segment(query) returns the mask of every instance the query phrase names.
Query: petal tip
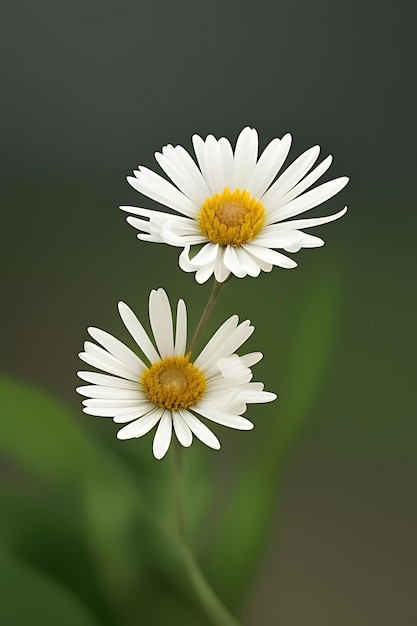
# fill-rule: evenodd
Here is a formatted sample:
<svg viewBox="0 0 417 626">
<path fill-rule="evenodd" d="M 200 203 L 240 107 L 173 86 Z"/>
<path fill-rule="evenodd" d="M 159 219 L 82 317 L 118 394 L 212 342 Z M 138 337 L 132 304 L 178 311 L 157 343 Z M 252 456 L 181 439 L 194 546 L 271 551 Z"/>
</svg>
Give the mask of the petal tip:
<svg viewBox="0 0 417 626">
<path fill-rule="evenodd" d="M 167 451 L 153 450 L 153 454 L 156 460 L 161 460 L 165 456 Z"/>
</svg>

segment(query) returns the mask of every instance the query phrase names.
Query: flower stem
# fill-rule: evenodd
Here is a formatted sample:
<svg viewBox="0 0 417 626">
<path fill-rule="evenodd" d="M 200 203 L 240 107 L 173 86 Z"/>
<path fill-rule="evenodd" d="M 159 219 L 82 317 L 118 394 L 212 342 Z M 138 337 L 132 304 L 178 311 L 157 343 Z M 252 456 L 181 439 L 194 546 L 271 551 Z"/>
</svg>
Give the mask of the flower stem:
<svg viewBox="0 0 417 626">
<path fill-rule="evenodd" d="M 190 581 L 207 615 L 215 626 L 239 626 L 237 622 L 215 593 L 208 582 L 198 564 L 189 546 L 187 538 L 185 525 L 183 489 L 182 464 L 182 450 L 181 445 L 175 442 L 175 471 L 174 475 L 176 500 L 179 547 L 182 559 Z"/>
<path fill-rule="evenodd" d="M 193 336 L 188 348 L 186 352 L 192 352 L 198 342 L 207 322 L 211 312 L 221 291 L 226 283 L 227 282 L 219 283 L 214 279 L 212 290 L 208 301 Z"/>
</svg>

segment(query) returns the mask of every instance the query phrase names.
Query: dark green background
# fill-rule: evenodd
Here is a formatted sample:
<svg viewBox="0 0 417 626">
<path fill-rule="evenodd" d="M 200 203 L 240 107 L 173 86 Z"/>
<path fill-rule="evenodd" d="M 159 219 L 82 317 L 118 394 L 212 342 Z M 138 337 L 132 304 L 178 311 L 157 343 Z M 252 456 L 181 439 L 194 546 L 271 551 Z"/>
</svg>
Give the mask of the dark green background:
<svg viewBox="0 0 417 626">
<path fill-rule="evenodd" d="M 415 65 L 413 57 L 414 15 L 412 2 L 237 2 L 41 2 L 14 2 L 3 9 L 2 169 L 2 255 L 1 358 L 3 370 L 16 378 L 36 384 L 61 398 L 97 436 L 113 440 L 116 428 L 108 421 L 82 417 L 76 386 L 77 355 L 89 325 L 101 326 L 123 338 L 115 302 L 124 298 L 143 318 L 150 289 L 163 286 L 174 299 L 186 297 L 194 323 L 209 292 L 177 268 L 177 250 L 138 242 L 117 205 L 156 206 L 130 188 L 124 179 L 139 163 L 154 168 L 153 153 L 166 143 L 180 143 L 190 150 L 192 133 L 226 135 L 233 141 L 245 124 L 258 128 L 262 148 L 275 136 L 293 133 L 292 159 L 316 142 L 335 157 L 329 176 L 350 175 L 349 187 L 311 215 L 330 214 L 349 204 L 348 214 L 340 221 L 311 231 L 327 240 L 325 248 L 297 253 L 298 269 L 230 283 L 214 315 L 210 331 L 231 313 L 251 318 L 257 329 L 249 345 L 266 353 L 255 375 L 280 395 L 276 407 L 250 411 L 257 425 L 255 433 L 219 433 L 225 445 L 207 459 L 219 487 L 253 440 L 261 442 L 264 420 L 280 420 L 285 407 L 287 364 L 305 358 L 299 344 L 316 331 L 313 323 L 297 342 L 297 320 L 308 317 L 308 306 L 326 295 L 316 321 L 326 326 L 326 301 L 336 311 L 331 350 L 311 343 L 310 360 L 312 379 L 316 361 L 324 364 L 311 413 L 290 458 L 282 497 L 272 505 L 276 519 L 268 548 L 261 559 L 245 601 L 246 623 L 322 626 L 411 626 L 417 622 L 415 598 L 416 454 L 415 365 L 415 234 L 417 224 L 414 195 L 415 161 Z M 133 443 L 150 455 L 151 438 Z M 307 381 L 292 380 L 302 394 Z"/>
</svg>

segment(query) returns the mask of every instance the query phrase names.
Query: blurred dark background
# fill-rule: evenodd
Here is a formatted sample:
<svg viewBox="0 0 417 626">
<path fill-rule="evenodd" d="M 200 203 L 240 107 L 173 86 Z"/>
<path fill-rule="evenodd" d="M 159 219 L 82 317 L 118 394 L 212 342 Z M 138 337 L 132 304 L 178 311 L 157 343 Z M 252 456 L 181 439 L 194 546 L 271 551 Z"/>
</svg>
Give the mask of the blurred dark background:
<svg viewBox="0 0 417 626">
<path fill-rule="evenodd" d="M 4 372 L 54 393 L 78 416 L 80 401 L 75 392 L 78 357 L 89 324 L 104 328 L 123 338 L 115 302 L 124 298 L 144 318 L 149 290 L 161 286 L 170 291 L 172 301 L 186 296 L 196 320 L 209 291 L 176 268 L 178 250 L 137 242 L 118 205 L 157 206 L 132 190 L 124 179 L 140 164 L 156 169 L 153 153 L 169 142 L 191 148 L 191 134 L 226 136 L 233 142 L 244 125 L 257 127 L 262 148 L 273 138 L 291 131 L 294 139 L 290 160 L 315 143 L 335 159 L 327 178 L 350 175 L 349 187 L 311 215 L 328 215 L 349 204 L 348 214 L 340 221 L 311 231 L 327 240 L 324 249 L 302 251 L 296 257 L 300 267 L 231 283 L 215 313 L 212 328 L 233 312 L 252 319 L 257 329 L 251 346 L 266 353 L 256 375 L 285 402 L 285 372 L 288 359 L 298 359 L 292 344 L 292 319 L 302 313 L 304 294 L 327 285 L 337 296 L 338 306 L 332 344 L 312 409 L 288 460 L 284 490 L 274 509 L 276 523 L 245 600 L 246 624 L 283 624 L 287 626 L 414 625 L 417 621 L 415 597 L 417 503 L 414 491 L 417 477 L 415 387 L 415 235 L 417 224 L 414 195 L 415 163 L 415 3 L 302 1 L 294 2 L 102 2 L 16 1 L 2 7 L 2 164 L 0 175 L 2 199 L 2 248 L 1 365 Z M 228 434 L 221 452 L 208 460 L 212 471 L 227 470 L 234 438 Z M 91 426 L 114 438 L 115 426 L 104 420 Z M 262 408 L 255 436 L 262 437 L 262 417 L 281 419 Z M 135 443 L 150 452 L 150 438 Z"/>
</svg>

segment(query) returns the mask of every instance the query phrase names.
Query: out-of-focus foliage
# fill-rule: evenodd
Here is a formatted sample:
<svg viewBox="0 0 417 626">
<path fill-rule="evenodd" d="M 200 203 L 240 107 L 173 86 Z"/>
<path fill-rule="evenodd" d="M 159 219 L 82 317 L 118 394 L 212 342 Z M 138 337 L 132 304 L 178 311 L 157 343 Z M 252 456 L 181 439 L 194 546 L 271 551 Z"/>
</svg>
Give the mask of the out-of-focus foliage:
<svg viewBox="0 0 417 626">
<path fill-rule="evenodd" d="M 126 449 L 97 438 L 98 430 L 86 431 L 84 422 L 44 391 L 4 376 L 0 380 L 1 409 L 0 450 L 2 458 L 1 493 L 3 514 L 1 525 L 3 544 L 7 546 L 1 572 L 4 582 L 1 588 L 8 601 L 0 603 L 0 619 L 6 624 L 23 624 L 30 614 L 39 615 L 44 624 L 57 623 L 59 612 L 65 612 L 68 623 L 122 625 L 137 624 L 135 617 L 140 610 L 141 619 L 161 623 L 169 616 L 182 624 L 206 623 L 191 593 L 176 545 L 173 491 L 172 453 L 163 463 L 156 462 L 144 444 Z M 270 420 L 235 472 L 228 499 L 210 534 L 206 528 L 217 480 L 213 470 L 213 453 L 195 443 L 185 456 L 187 525 L 198 557 L 225 603 L 238 610 L 267 541 L 286 456 L 304 422 L 308 418 L 328 363 L 340 301 L 337 272 L 332 270 L 310 277 L 293 321 L 288 327 L 288 351 L 282 388 L 284 397 L 269 410 Z M 19 588 L 28 590 L 28 603 L 21 605 Z"/>
<path fill-rule="evenodd" d="M 274 406 L 275 416 L 271 417 L 263 435 L 257 441 L 257 446 L 250 447 L 225 510 L 219 521 L 219 532 L 209 556 L 209 567 L 218 587 L 238 605 L 251 579 L 257 562 L 268 540 L 273 513 L 276 509 L 286 459 L 289 451 L 305 422 L 311 415 L 330 360 L 341 303 L 340 274 L 337 267 L 322 267 L 320 272 L 310 278 L 307 282 L 292 323 L 287 326 L 288 353 L 281 357 L 285 364 L 285 374 L 281 383 L 282 396 Z M 273 311 L 271 311 L 269 329 L 274 328 Z"/>
<path fill-rule="evenodd" d="M 178 614 L 185 624 L 194 622 L 199 611 L 186 600 L 188 590 L 175 548 L 170 473 L 165 467 L 164 477 L 155 462 L 152 468 L 154 475 L 141 490 L 147 473 L 144 468 L 127 466 L 107 447 L 87 434 L 70 412 L 44 392 L 3 376 L 0 382 L 1 404 L 0 415 L 3 426 L 0 437 L 1 469 L 1 534 L 2 544 L 0 622 L 6 624 L 23 624 L 33 615 L 44 624 L 122 624 L 136 623 L 137 611 L 144 618 L 155 615 L 155 590 L 158 590 L 158 601 L 163 600 L 163 609 L 156 607 L 156 614 Z M 203 478 L 198 487 L 199 498 L 195 498 L 190 517 L 194 520 L 202 515 L 197 511 L 205 506 L 204 489 L 207 485 Z M 65 612 L 68 617 L 59 621 L 59 612 Z M 197 481 L 202 473 L 195 464 Z M 28 600 L 22 603 L 22 593 Z M 135 475 L 142 470 L 142 476 Z"/>
<path fill-rule="evenodd" d="M 0 616 L 3 624 L 61 624 L 65 626 L 98 626 L 99 621 L 90 614 L 72 593 L 39 571 L 32 568 L 17 558 L 8 554 L 4 551 L 1 555 L 0 564 L 0 585 L 3 591 L 1 598 Z"/>
</svg>

